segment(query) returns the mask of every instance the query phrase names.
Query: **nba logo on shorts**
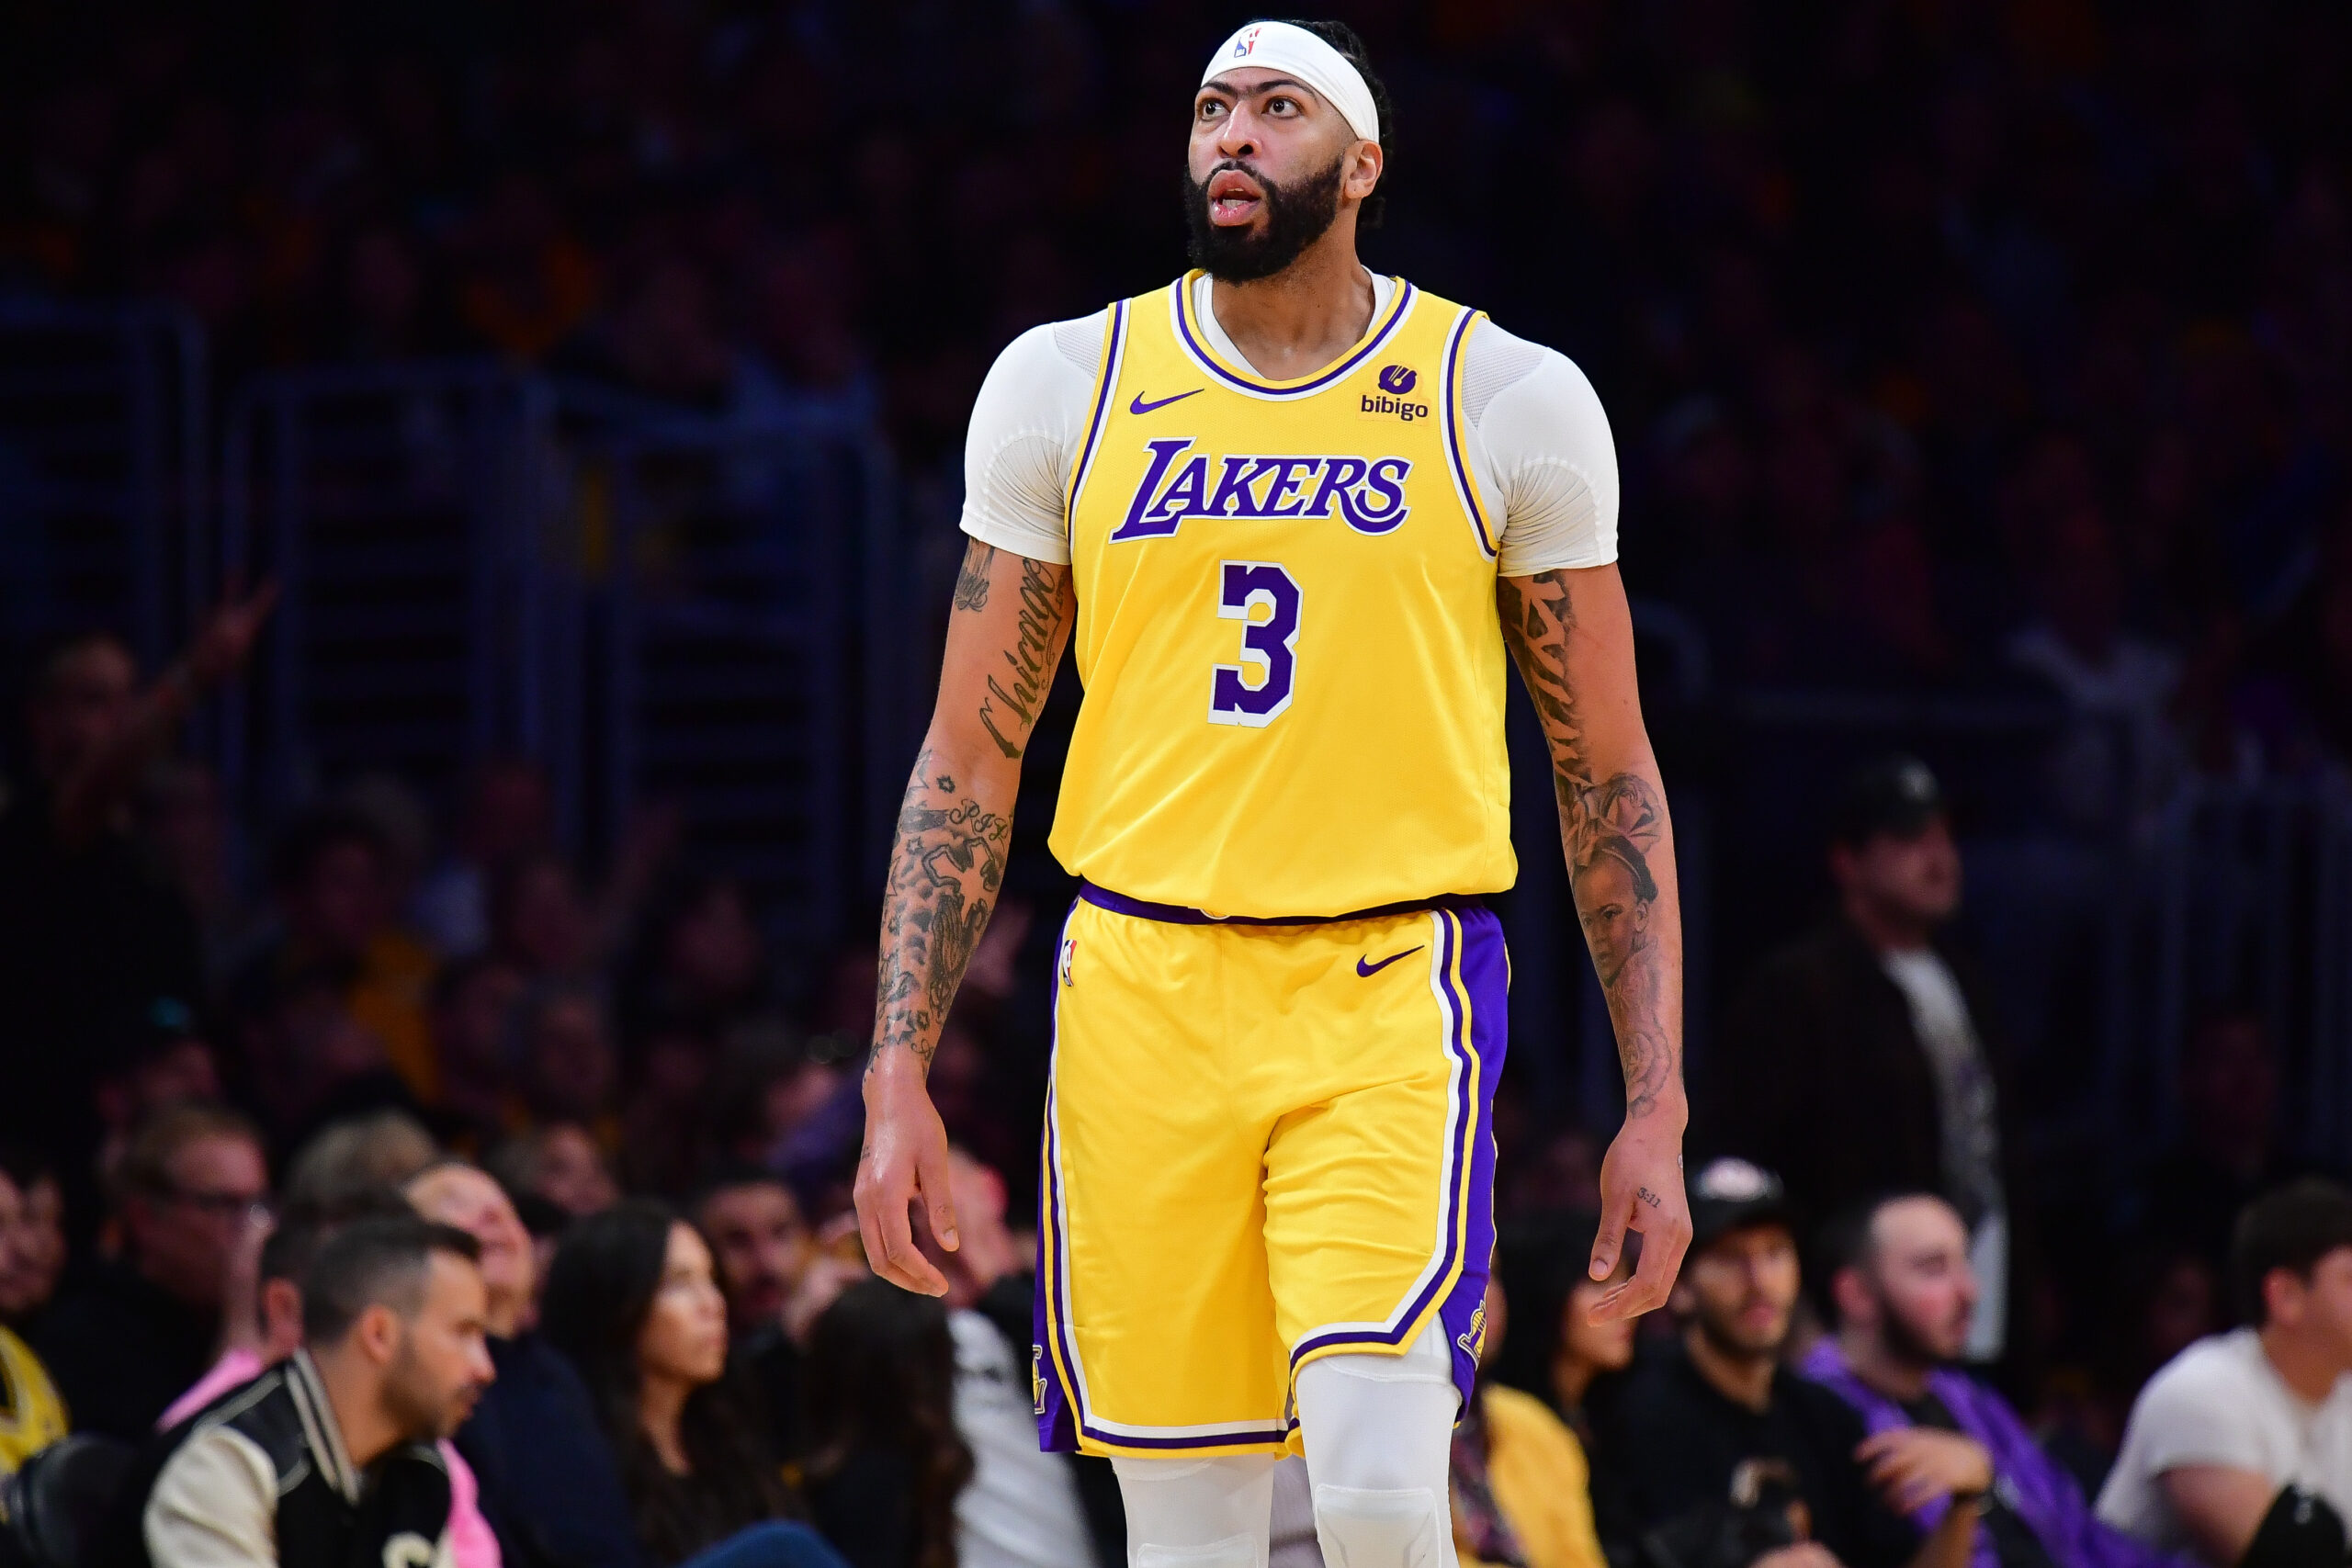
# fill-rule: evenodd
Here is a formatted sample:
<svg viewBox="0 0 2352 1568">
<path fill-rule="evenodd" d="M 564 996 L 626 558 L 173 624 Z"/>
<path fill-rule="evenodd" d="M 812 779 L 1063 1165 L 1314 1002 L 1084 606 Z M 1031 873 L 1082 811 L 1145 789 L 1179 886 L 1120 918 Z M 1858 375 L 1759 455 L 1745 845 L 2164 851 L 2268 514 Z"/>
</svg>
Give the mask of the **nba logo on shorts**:
<svg viewBox="0 0 2352 1568">
<path fill-rule="evenodd" d="M 1065 938 L 1061 945 L 1058 967 L 1060 983 L 1065 988 L 1074 984 L 1072 975 L 1076 941 L 1074 937 Z"/>
<path fill-rule="evenodd" d="M 1043 1347 L 1032 1344 L 1032 1377 L 1034 1414 L 1042 1417 L 1046 1411 L 1046 1383 L 1042 1369 L 1044 1354 Z"/>
</svg>

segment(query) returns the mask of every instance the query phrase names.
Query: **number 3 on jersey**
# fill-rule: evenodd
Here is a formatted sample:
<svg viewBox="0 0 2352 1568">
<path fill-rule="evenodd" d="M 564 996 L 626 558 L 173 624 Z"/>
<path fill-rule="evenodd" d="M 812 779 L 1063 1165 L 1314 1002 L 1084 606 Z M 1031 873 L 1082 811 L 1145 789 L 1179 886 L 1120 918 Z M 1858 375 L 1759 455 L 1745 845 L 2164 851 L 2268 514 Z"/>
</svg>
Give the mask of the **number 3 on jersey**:
<svg viewBox="0 0 2352 1568">
<path fill-rule="evenodd" d="M 1265 727 L 1288 708 L 1292 698 L 1301 592 L 1296 582 L 1281 565 L 1251 561 L 1220 562 L 1218 616 L 1243 622 L 1240 665 L 1214 665 L 1212 697 L 1207 718 L 1212 724 Z"/>
</svg>

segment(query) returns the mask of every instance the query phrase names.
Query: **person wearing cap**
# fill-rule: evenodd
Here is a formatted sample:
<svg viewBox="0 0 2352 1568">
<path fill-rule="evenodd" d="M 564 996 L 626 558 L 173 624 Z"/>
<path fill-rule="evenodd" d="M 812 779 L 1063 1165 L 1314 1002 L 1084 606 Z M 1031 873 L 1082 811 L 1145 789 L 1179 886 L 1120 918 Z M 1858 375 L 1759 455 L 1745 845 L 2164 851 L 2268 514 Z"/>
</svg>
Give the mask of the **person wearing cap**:
<svg viewBox="0 0 2352 1568">
<path fill-rule="evenodd" d="M 1667 795 L 1641 716 L 1630 616 L 1616 563 L 1617 468 L 1605 412 L 1569 360 L 1359 260 L 1357 232 L 1378 218 L 1392 114 L 1360 39 L 1340 22 L 1246 24 L 1211 54 L 1189 106 L 1185 210 L 1195 269 L 1167 287 L 1022 335 L 1001 354 L 978 394 L 967 437 L 966 560 L 954 592 L 938 705 L 906 793 L 883 900 L 879 998 L 856 1200 L 867 1256 L 885 1280 L 936 1295 L 947 1282 L 914 1243 L 908 1207 L 920 1199 L 943 1248 L 956 1247 L 945 1130 L 924 1081 L 950 1007 L 1001 891 L 1021 760 L 1067 644 L 1084 682 L 1051 844 L 1082 887 L 1060 939 L 1031 1371 L 1042 1441 L 1113 1459 L 1137 1561 L 1262 1565 L 1275 1462 L 1303 1448 L 1326 1555 L 1362 1568 L 1448 1562 L 1448 1436 L 1476 1375 L 1492 1232 L 1490 1111 L 1503 1050 L 1508 960 L 1487 897 L 1514 883 L 1504 703 L 1514 660 L 1551 744 L 1564 852 L 1625 1066 L 1628 1112 L 1604 1163 L 1593 1273 L 1607 1278 L 1641 1231 L 1639 1265 L 1595 1309 L 1623 1318 L 1663 1303 L 1684 1242 L 1679 892 Z"/>
<path fill-rule="evenodd" d="M 1977 1517 L 1967 1494 L 1983 1491 L 1984 1480 L 1936 1462 L 1898 1462 L 1882 1474 L 1865 1462 L 1863 1422 L 1838 1395 L 1783 1366 L 1802 1280 L 1790 1196 L 1779 1178 L 1743 1160 L 1724 1158 L 1702 1168 L 1690 1185 L 1694 1238 L 1672 1302 L 1682 1330 L 1670 1350 L 1640 1363 L 1594 1443 L 1596 1502 L 1605 1505 L 1599 1523 L 1612 1557 L 1663 1568 L 1966 1568 Z M 1959 1501 L 1924 1535 L 1898 1513 L 1916 1491 Z"/>
<path fill-rule="evenodd" d="M 1830 919 L 1760 963 L 1726 1013 L 1701 1099 L 1699 1148 L 1739 1156 L 1778 1171 L 1808 1213 L 1826 1216 L 1887 1190 L 1926 1190 L 1943 1196 L 1970 1225 L 1972 1268 L 1983 1292 L 1965 1353 L 1969 1362 L 2020 1368 L 2024 1323 L 2023 1190 L 2003 1041 L 1985 986 L 1941 934 L 1962 899 L 1962 866 L 1939 780 L 1918 759 L 1895 754 L 1867 764 L 1848 780 L 1834 813 L 1827 861 L 1838 904 Z"/>
</svg>

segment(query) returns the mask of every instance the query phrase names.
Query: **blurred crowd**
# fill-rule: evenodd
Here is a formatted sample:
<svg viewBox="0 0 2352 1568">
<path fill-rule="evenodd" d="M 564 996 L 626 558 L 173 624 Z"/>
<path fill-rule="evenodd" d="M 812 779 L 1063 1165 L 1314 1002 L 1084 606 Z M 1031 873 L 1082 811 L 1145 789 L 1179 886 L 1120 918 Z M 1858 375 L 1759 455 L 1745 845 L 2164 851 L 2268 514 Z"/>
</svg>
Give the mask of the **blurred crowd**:
<svg viewBox="0 0 2352 1568">
<path fill-rule="evenodd" d="M 1747 683 L 2042 689 L 2108 724 L 2069 786 L 2078 815 L 2143 804 L 2186 773 L 2296 777 L 2341 767 L 2352 730 L 2352 543 L 2345 505 L 2352 229 L 2336 86 L 2352 59 L 2352 24 L 2320 0 L 2223 6 L 1852 0 L 1765 6 L 1740 0 L 1363 0 L 1345 7 L 1390 79 L 1400 124 L 1387 217 L 1369 257 L 1571 355 L 1603 395 L 1626 470 L 1626 568 L 1634 588 L 1694 613 L 1723 671 Z M 1180 265 L 1175 131 L 1203 51 L 1233 15 L 1199 0 L 944 5 L 615 0 L 591 5 L 307 6 L 107 3 L 21 12 L 0 71 L 0 276 L 39 289 L 181 299 L 208 325 L 224 379 L 254 368 L 483 352 L 748 419 L 809 398 L 871 412 L 910 465 L 944 485 L 980 374 L 1017 331 L 1164 281 Z"/>
<path fill-rule="evenodd" d="M 161 1500 L 258 1496 L 220 1476 L 286 1482 L 277 1504 L 395 1528 L 357 1508 L 436 1510 L 461 1568 L 1124 1562 L 1114 1488 L 1098 1462 L 1038 1455 L 1031 1421 L 1027 1271 L 1049 1044 L 1043 971 L 1025 962 L 1049 880 L 1010 882 L 933 1067 L 958 1152 L 953 1290 L 944 1303 L 868 1280 L 847 1216 L 874 952 L 788 954 L 690 823 L 652 812 L 584 862 L 557 841 L 548 781 L 530 761 L 487 758 L 431 793 L 388 775 L 331 780 L 241 865 L 213 779 L 178 751 L 184 719 L 236 677 L 272 609 L 234 597 L 166 671 L 102 633 L 56 639 L 26 664 L 0 809 L 0 1461 L 70 1451 L 68 1432 L 147 1443 L 123 1483 Z M 2054 775 L 2059 816 L 2086 829 L 2143 821 L 2186 779 L 2339 778 L 2352 754 L 2352 16 L 2322 4 L 1382 0 L 1347 6 L 1399 107 L 1387 222 L 1368 254 L 1561 348 L 1610 409 L 1625 475 L 1624 551 L 1635 591 L 1686 611 L 1726 680 L 1917 693 L 2040 692 L 2082 716 Z M 1631 1334 L 1584 1323 L 1581 1261 L 1600 1144 L 1504 1095 L 1492 1376 L 1456 1444 L 1456 1541 L 1464 1560 L 1523 1568 L 2337 1568 L 2352 1507 L 2352 1220 L 2281 1138 L 2283 1070 L 2266 1021 L 2216 1004 L 2186 1030 L 2176 1098 L 2194 1109 L 2143 1170 L 2108 1171 L 2093 1197 L 2037 1161 L 2001 991 L 1951 936 L 1962 888 L 1942 786 L 1916 760 L 1888 757 L 1850 779 L 1816 858 L 1835 896 L 1826 918 L 1725 977 L 1720 1040 L 1692 1089 L 1700 1240 L 1674 1310 Z M 723 418 L 820 400 L 872 416 L 918 478 L 950 486 L 972 392 L 1016 332 L 1166 281 L 1181 251 L 1176 128 L 1202 52 L 1235 19 L 1185 1 L 343 6 L 107 4 L 17 9 L 0 53 L 0 287 L 166 297 L 205 321 L 223 381 L 260 368 L 492 353 Z M 1277 1489 L 1276 1562 L 1316 1552 L 1295 1477 Z M 177 1563 L 169 1527 L 93 1552 Z M 292 1503 L 293 1469 L 379 1479 Z"/>
</svg>

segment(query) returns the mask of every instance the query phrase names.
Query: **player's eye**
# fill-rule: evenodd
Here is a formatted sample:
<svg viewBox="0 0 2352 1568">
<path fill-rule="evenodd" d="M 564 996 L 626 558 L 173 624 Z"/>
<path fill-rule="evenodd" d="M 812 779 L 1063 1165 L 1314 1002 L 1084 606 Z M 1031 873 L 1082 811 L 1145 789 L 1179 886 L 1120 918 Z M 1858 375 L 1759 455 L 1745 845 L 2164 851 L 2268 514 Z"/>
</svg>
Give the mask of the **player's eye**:
<svg viewBox="0 0 2352 1568">
<path fill-rule="evenodd" d="M 1198 118 L 1204 120 L 1212 119 L 1225 113 L 1227 107 L 1223 101 L 1216 98 L 1203 98 L 1197 107 L 1196 113 Z"/>
<path fill-rule="evenodd" d="M 1295 100 L 1287 96 L 1278 95 L 1267 100 L 1267 112 L 1272 113 L 1282 113 L 1295 112 L 1298 106 Z"/>
</svg>

